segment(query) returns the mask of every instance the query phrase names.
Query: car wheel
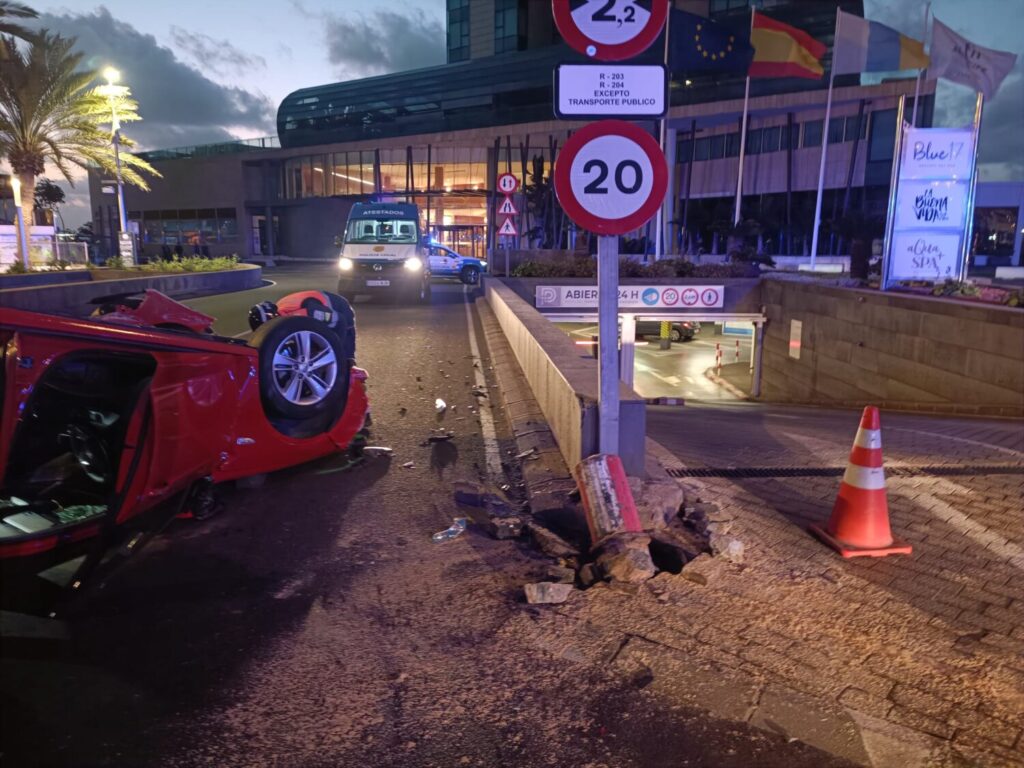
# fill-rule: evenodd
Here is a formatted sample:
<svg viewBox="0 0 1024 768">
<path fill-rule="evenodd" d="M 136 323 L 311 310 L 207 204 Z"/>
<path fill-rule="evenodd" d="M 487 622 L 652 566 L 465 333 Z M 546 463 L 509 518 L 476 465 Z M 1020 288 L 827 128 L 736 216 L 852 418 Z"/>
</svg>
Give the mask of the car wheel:
<svg viewBox="0 0 1024 768">
<path fill-rule="evenodd" d="M 480 272 L 477 267 L 467 266 L 461 270 L 460 278 L 463 283 L 467 285 L 474 285 L 478 284 L 480 277 Z"/>
<path fill-rule="evenodd" d="M 304 420 L 334 411 L 340 414 L 347 396 L 349 381 L 349 362 L 341 340 L 335 332 L 324 324 L 309 318 L 294 316 L 277 318 L 261 326 L 251 338 L 250 345 L 259 349 L 259 379 L 261 396 L 268 414 L 294 419 Z"/>
<path fill-rule="evenodd" d="M 670 331 L 670 340 L 673 342 L 680 342 L 682 338 L 682 334 L 678 328 L 672 328 Z"/>
</svg>

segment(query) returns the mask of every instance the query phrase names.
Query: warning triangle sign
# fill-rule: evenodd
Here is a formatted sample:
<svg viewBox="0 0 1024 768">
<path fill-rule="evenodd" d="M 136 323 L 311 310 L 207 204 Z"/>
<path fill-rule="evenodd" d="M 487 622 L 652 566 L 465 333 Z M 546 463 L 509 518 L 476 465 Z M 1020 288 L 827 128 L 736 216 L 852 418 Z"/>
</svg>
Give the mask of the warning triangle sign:
<svg viewBox="0 0 1024 768">
<path fill-rule="evenodd" d="M 512 201 L 511 197 L 506 196 L 503 201 L 499 206 L 497 211 L 498 215 L 509 216 L 513 216 L 518 214 L 518 211 Z"/>
<path fill-rule="evenodd" d="M 516 236 L 518 233 L 510 218 L 506 218 L 497 232 L 499 236 Z"/>
</svg>

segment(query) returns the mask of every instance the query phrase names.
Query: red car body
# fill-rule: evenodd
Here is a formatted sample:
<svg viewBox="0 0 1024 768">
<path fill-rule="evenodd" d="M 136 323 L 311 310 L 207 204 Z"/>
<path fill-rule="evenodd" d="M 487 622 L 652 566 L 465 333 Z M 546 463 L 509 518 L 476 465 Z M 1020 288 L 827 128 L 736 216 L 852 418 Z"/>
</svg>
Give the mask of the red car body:
<svg viewBox="0 0 1024 768">
<path fill-rule="evenodd" d="M 197 482 L 216 483 L 285 468 L 347 449 L 364 425 L 368 410 L 364 371 L 346 362 L 347 395 L 336 412 L 312 428 L 301 429 L 268 415 L 259 383 L 259 350 L 241 340 L 220 338 L 205 332 L 211 319 L 160 295 L 141 315 L 122 305 L 100 318 L 81 319 L 0 308 L 0 501 L 16 496 L 23 502 L 52 497 L 58 509 L 92 511 L 105 504 L 103 514 L 70 514 L 68 522 L 25 531 L 14 524 L 38 528 L 38 519 L 9 504 L 0 510 L 0 564 L 28 561 L 63 561 L 76 544 L 139 524 L 148 512 L 188 492 Z M 170 319 L 166 328 L 154 327 L 161 317 Z"/>
</svg>

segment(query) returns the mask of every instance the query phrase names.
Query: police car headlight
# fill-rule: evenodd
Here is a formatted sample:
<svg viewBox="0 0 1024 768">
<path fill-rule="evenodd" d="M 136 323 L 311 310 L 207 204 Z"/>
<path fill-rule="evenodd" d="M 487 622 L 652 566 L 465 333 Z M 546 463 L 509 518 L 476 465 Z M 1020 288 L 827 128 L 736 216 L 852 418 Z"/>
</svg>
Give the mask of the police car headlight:
<svg viewBox="0 0 1024 768">
<path fill-rule="evenodd" d="M 482 269 L 486 270 L 488 266 L 488 265 L 487 261 L 483 260 L 480 261 L 480 262 Z"/>
<path fill-rule="evenodd" d="M 423 263 L 419 257 L 413 256 L 405 261 L 403 266 L 406 270 L 413 271 L 419 271 L 423 268 Z"/>
<path fill-rule="evenodd" d="M 346 257 L 341 257 L 339 260 L 339 267 L 341 271 L 350 271 L 353 269 L 354 265 L 353 261 Z"/>
</svg>

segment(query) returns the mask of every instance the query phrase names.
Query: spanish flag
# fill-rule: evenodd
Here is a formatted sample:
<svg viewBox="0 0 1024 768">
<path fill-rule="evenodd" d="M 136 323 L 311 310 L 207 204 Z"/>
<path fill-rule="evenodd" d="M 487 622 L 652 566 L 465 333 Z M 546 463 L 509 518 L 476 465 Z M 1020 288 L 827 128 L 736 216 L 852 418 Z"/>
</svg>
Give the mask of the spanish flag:
<svg viewBox="0 0 1024 768">
<path fill-rule="evenodd" d="M 752 10 L 751 43 L 755 52 L 748 73 L 750 77 L 796 77 L 814 79 L 823 78 L 824 71 L 820 61 L 828 48 L 803 31 L 768 17 Z"/>
</svg>

